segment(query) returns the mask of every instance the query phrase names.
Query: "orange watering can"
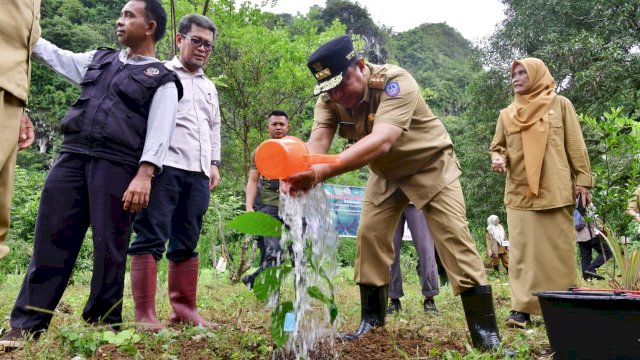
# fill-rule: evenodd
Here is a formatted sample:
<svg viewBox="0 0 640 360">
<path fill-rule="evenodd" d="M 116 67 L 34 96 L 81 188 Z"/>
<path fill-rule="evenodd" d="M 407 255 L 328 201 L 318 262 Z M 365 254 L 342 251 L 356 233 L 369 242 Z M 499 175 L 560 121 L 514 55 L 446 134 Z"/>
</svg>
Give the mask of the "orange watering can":
<svg viewBox="0 0 640 360">
<path fill-rule="evenodd" d="M 290 135 L 280 139 L 272 139 L 264 141 L 257 149 L 255 156 L 256 166 L 259 172 L 267 178 L 274 179 L 282 179 L 299 172 L 307 170 L 312 164 L 321 163 L 339 163 L 339 155 L 309 154 L 304 141 Z"/>
</svg>

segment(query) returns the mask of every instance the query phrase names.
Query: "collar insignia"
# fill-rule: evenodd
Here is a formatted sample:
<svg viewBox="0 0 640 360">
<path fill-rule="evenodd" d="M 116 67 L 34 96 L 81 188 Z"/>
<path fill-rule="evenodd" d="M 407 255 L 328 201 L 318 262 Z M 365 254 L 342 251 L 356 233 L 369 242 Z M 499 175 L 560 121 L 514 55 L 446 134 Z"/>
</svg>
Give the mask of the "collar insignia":
<svg viewBox="0 0 640 360">
<path fill-rule="evenodd" d="M 386 80 L 386 75 L 382 74 L 371 74 L 368 81 L 368 86 L 369 88 L 381 90 L 384 89 L 385 84 Z"/>
</svg>

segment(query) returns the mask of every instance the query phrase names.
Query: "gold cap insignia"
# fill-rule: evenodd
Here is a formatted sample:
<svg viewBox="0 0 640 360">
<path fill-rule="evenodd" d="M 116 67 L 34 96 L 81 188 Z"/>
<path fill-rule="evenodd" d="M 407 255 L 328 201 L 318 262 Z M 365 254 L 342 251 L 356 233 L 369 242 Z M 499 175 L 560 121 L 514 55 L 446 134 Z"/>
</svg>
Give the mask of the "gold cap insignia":
<svg viewBox="0 0 640 360">
<path fill-rule="evenodd" d="M 352 51 L 347 54 L 346 53 L 346 58 L 347 60 L 351 60 L 355 55 L 355 51 L 353 49 Z"/>
<path fill-rule="evenodd" d="M 317 72 L 321 71 L 323 69 L 323 65 L 319 62 L 316 62 L 311 65 L 314 69 Z"/>
<path fill-rule="evenodd" d="M 329 68 L 326 68 L 316 73 L 315 76 L 318 81 L 320 81 L 328 77 L 329 76 L 331 76 L 331 72 Z"/>
</svg>

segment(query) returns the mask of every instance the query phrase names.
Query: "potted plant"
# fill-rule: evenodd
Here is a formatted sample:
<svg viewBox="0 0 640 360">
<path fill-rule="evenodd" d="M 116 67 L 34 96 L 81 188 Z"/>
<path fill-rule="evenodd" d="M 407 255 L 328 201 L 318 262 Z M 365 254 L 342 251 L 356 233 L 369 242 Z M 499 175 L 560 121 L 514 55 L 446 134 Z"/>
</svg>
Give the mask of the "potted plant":
<svg viewBox="0 0 640 360">
<path fill-rule="evenodd" d="M 640 250 L 634 250 L 628 245 L 621 246 L 614 234 L 625 231 L 630 219 L 623 214 L 628 200 L 640 177 L 640 124 L 624 115 L 621 108 L 614 108 L 599 118 L 581 116 L 592 162 L 592 170 L 596 179 L 595 186 L 592 190 L 595 205 L 602 217 L 605 233 L 598 231 L 612 249 L 615 265 L 609 276 L 610 289 L 570 289 L 566 291 L 547 291 L 535 293 L 539 299 L 550 345 L 554 354 L 554 359 L 640 359 L 640 274 Z"/>
<path fill-rule="evenodd" d="M 612 289 L 570 289 L 566 291 L 547 291 L 535 293 L 539 299 L 550 345 L 554 354 L 554 359 L 640 359 L 640 280 L 640 250 L 623 249 L 615 239 L 610 239 L 601 232 L 599 232 L 611 247 L 615 261 L 621 275 L 619 279 L 612 275 L 609 281 Z"/>
</svg>

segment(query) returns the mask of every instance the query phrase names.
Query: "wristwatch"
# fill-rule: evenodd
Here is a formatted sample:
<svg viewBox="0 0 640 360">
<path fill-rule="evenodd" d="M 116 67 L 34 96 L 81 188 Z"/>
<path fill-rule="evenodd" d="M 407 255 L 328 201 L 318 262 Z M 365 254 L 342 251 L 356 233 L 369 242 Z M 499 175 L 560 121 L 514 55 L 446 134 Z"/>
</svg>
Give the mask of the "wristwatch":
<svg viewBox="0 0 640 360">
<path fill-rule="evenodd" d="M 211 165 L 213 165 L 219 168 L 221 168 L 221 164 L 222 165 L 220 160 L 212 160 L 211 163 Z"/>
</svg>

